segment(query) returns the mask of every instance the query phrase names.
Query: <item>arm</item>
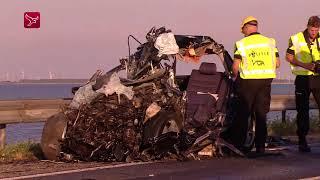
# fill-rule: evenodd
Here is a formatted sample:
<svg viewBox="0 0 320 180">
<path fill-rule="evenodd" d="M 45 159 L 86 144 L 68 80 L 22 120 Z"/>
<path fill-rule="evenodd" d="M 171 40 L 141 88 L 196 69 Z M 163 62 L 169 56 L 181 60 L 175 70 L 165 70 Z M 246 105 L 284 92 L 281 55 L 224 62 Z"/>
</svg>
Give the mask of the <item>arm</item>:
<svg viewBox="0 0 320 180">
<path fill-rule="evenodd" d="M 273 39 L 272 38 L 275 47 L 274 50 L 275 50 L 276 62 L 276 68 L 279 68 L 280 66 L 280 61 L 278 48 L 276 46 L 276 41 Z"/>
<path fill-rule="evenodd" d="M 237 76 L 239 72 L 239 66 L 241 62 L 241 60 L 236 58 L 235 58 L 233 62 L 232 69 L 232 74 L 233 78 L 237 78 Z"/>
<path fill-rule="evenodd" d="M 310 63 L 304 63 L 297 60 L 294 56 L 295 55 L 293 55 L 289 53 L 288 54 L 287 52 L 286 57 L 287 62 L 288 62 L 293 65 L 302 67 L 303 68 L 307 69 L 311 71 L 314 71 L 315 65 L 316 64 Z"/>
<path fill-rule="evenodd" d="M 286 55 L 286 61 L 295 66 L 298 66 L 306 69 L 312 71 L 314 71 L 315 65 L 312 63 L 304 63 L 300 61 L 295 58 L 295 49 L 291 39 L 290 37 L 289 42 L 289 43 Z"/>
<path fill-rule="evenodd" d="M 278 56 L 276 59 L 276 68 L 279 68 L 280 66 L 280 60 Z"/>
<path fill-rule="evenodd" d="M 235 44 L 234 49 L 234 58 L 232 66 L 232 76 L 234 80 L 237 78 L 239 72 L 239 68 L 242 58 L 242 56 L 241 56 L 237 46 L 237 44 Z"/>
</svg>

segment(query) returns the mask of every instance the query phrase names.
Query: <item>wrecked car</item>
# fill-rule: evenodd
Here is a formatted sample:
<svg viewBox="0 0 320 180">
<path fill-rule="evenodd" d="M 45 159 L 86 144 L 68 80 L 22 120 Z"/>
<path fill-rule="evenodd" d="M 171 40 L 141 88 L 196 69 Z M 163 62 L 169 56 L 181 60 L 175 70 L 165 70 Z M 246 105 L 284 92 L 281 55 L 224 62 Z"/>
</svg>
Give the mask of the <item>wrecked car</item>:
<svg viewBox="0 0 320 180">
<path fill-rule="evenodd" d="M 48 118 L 44 127 L 41 142 L 41 146 L 45 156 L 50 160 L 81 161 L 129 161 L 139 160 L 146 161 L 166 158 L 185 159 L 197 159 L 200 155 L 223 156 L 226 150 L 235 154 L 244 155 L 239 150 L 225 140 L 223 133 L 227 130 L 235 116 L 232 107 L 232 101 L 234 97 L 233 82 L 230 77 L 230 72 L 233 60 L 223 46 L 207 36 L 176 35 L 162 26 L 161 28 L 153 28 L 146 34 L 146 43 L 141 43 L 133 35 L 128 36 L 129 53 L 128 57 L 120 59 L 120 64 L 107 72 L 97 71 L 86 84 L 74 90 L 75 94 L 73 99 L 69 106 L 60 113 Z M 199 63 L 204 55 L 216 55 L 221 61 L 225 71 L 218 72 L 215 62 L 202 62 L 199 69 L 193 70 L 190 75 L 176 75 L 177 61 Z M 130 39 L 134 39 L 139 45 L 135 53 L 131 53 Z M 253 141 L 251 137 L 247 146 L 251 149 Z"/>
</svg>

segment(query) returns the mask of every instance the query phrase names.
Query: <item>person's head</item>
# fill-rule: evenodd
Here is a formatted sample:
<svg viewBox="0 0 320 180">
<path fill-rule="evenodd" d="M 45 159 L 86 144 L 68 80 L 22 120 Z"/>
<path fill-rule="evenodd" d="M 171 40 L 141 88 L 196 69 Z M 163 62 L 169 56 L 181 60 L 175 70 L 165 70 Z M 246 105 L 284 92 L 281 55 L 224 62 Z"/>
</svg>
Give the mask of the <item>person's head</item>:
<svg viewBox="0 0 320 180">
<path fill-rule="evenodd" d="M 258 31 L 258 22 L 256 18 L 252 16 L 249 16 L 244 19 L 243 20 L 241 26 L 241 32 L 246 36 L 250 35 L 250 34 Z"/>
<path fill-rule="evenodd" d="M 315 39 L 319 33 L 320 27 L 320 18 L 317 16 L 311 16 L 308 21 L 307 28 L 308 33 L 310 38 L 313 39 Z"/>
</svg>

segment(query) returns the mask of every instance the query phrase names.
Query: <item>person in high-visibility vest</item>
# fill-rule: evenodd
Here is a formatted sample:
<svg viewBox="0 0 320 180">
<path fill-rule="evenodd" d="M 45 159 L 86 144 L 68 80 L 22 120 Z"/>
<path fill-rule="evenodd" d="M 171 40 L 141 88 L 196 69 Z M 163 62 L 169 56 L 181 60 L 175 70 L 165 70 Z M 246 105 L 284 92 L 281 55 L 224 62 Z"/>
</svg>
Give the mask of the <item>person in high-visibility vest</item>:
<svg viewBox="0 0 320 180">
<path fill-rule="evenodd" d="M 245 37 L 235 43 L 234 60 L 232 70 L 233 77 L 238 84 L 237 91 L 239 96 L 240 104 L 238 111 L 238 116 L 233 125 L 234 127 L 232 132 L 235 136 L 232 141 L 240 150 L 245 142 L 248 129 L 248 120 L 252 113 L 254 114 L 256 122 L 255 131 L 255 144 L 257 153 L 265 153 L 265 144 L 267 135 L 266 116 L 270 109 L 271 93 L 271 82 L 276 76 L 276 70 L 280 65 L 279 56 L 275 40 L 262 35 L 258 31 L 258 22 L 256 18 L 249 16 L 242 21 L 241 30 Z"/>
<path fill-rule="evenodd" d="M 316 16 L 313 16 L 308 19 L 307 29 L 294 35 L 290 37 L 289 42 L 289 46 L 287 50 L 286 56 L 286 60 L 291 64 L 292 73 L 296 75 L 295 82 L 295 94 L 297 114 L 297 133 L 299 140 L 299 152 L 310 152 L 311 150 L 307 143 L 306 139 L 309 129 L 309 98 L 311 91 L 319 107 L 320 103 L 320 78 L 319 74 L 315 73 L 315 62 L 320 60 L 320 37 L 319 33 L 320 27 L 320 18 Z"/>
</svg>

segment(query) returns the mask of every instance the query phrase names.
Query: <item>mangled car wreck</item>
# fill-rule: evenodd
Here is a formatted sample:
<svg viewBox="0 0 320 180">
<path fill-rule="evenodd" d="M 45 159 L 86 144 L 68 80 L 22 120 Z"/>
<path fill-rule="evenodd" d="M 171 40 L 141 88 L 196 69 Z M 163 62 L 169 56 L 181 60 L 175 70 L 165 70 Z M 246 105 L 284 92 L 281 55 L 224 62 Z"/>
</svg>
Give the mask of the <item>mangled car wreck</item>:
<svg viewBox="0 0 320 180">
<path fill-rule="evenodd" d="M 69 107 L 62 112 L 51 117 L 47 121 L 44 128 L 41 144 L 45 156 L 49 159 L 71 161 L 77 160 L 88 161 L 127 161 L 140 160 L 145 161 L 165 158 L 186 159 L 197 159 L 200 155 L 223 156 L 225 151 L 240 155 L 244 155 L 225 140 L 222 135 L 230 125 L 233 117 L 230 106 L 232 95 L 232 81 L 229 74 L 232 62 L 230 56 L 223 46 L 207 36 L 194 36 L 176 35 L 163 27 L 158 29 L 153 28 L 146 34 L 146 43 L 141 43 L 132 36 L 128 37 L 129 51 L 129 57 L 120 60 L 120 64 L 104 74 L 100 71 L 95 72 L 88 83 L 78 88 Z M 218 72 L 215 63 L 201 63 L 199 70 L 193 70 L 191 75 L 181 76 L 176 75 L 177 61 L 187 61 L 198 62 L 203 55 L 217 55 L 225 68 L 225 72 Z M 134 39 L 140 44 L 135 53 L 131 54 L 129 41 L 130 37 Z"/>
</svg>

